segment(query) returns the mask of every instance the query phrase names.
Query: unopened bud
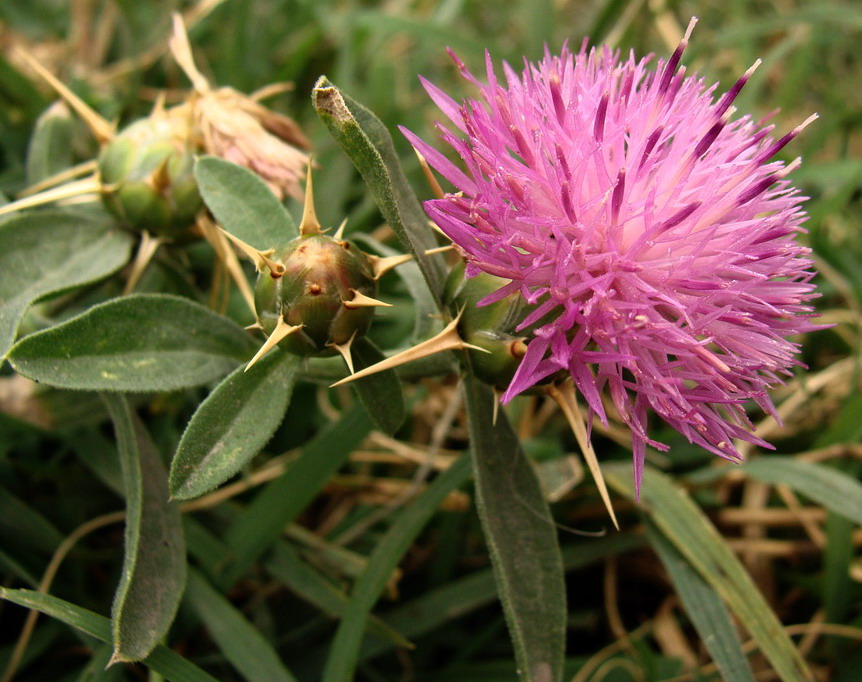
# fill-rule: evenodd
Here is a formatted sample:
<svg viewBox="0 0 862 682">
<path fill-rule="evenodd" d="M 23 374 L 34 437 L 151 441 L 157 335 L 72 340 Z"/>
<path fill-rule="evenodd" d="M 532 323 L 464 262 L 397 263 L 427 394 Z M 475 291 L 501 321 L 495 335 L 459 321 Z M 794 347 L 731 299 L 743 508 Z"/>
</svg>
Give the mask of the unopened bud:
<svg viewBox="0 0 862 682">
<path fill-rule="evenodd" d="M 272 258 L 283 265 L 284 271 L 280 277 L 264 270 L 259 276 L 255 291 L 255 304 L 260 324 L 268 335 L 272 333 L 280 319 L 289 325 L 302 327 L 279 344 L 290 352 L 301 355 L 330 355 L 366 334 L 374 314 L 374 307 L 385 304 L 376 300 L 377 287 L 371 260 L 354 243 L 322 234 L 311 234 L 299 237 L 272 254 Z"/>
<path fill-rule="evenodd" d="M 187 121 L 183 117 L 163 113 L 132 123 L 106 144 L 99 158 L 98 167 L 102 185 L 102 200 L 108 209 L 132 228 L 170 237 L 176 236 L 191 225 L 202 204 L 193 173 L 194 158 Z"/>
</svg>

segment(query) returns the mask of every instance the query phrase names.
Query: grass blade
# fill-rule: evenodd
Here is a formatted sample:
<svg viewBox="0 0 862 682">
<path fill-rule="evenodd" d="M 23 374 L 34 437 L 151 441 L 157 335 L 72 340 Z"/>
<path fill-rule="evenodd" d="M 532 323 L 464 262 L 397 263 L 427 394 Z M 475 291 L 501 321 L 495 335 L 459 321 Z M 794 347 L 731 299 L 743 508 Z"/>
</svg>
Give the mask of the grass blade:
<svg viewBox="0 0 862 682">
<path fill-rule="evenodd" d="M 718 595 L 689 564 L 652 522 L 647 522 L 649 540 L 671 578 L 681 602 L 708 652 L 717 666 L 722 679 L 726 682 L 754 682 L 754 678 L 738 637 L 735 627 L 727 608 Z"/>
<path fill-rule="evenodd" d="M 359 657 L 359 650 L 371 610 L 382 592 L 393 570 L 416 537 L 447 495 L 454 489 L 466 482 L 470 473 L 469 458 L 461 458 L 431 483 L 424 492 L 403 509 L 393 524 L 377 545 L 364 571 L 356 582 L 347 608 L 332 645 L 323 676 L 323 682 L 349 682 L 354 680 L 355 670 Z"/>
<path fill-rule="evenodd" d="M 296 678 L 285 668 L 276 652 L 262 634 L 197 571 L 193 570 L 189 573 L 187 599 L 200 618 L 225 657 L 248 682 L 296 682 Z"/>
<path fill-rule="evenodd" d="M 52 596 L 29 590 L 8 589 L 0 587 L 0 599 L 4 599 L 29 609 L 34 609 L 90 635 L 105 643 L 111 643 L 111 623 L 109 619 L 93 612 Z M 142 663 L 171 682 L 219 682 L 216 679 L 185 658 L 163 645 L 157 645 L 151 654 L 144 659 Z"/>
<path fill-rule="evenodd" d="M 665 475 L 653 469 L 645 470 L 640 502 L 644 511 L 673 546 L 720 596 L 746 629 L 784 682 L 805 682 L 812 679 L 812 675 L 796 647 L 738 559 L 698 506 Z M 634 501 L 634 489 L 630 465 L 615 464 L 604 466 L 607 482 L 620 493 Z"/>
</svg>

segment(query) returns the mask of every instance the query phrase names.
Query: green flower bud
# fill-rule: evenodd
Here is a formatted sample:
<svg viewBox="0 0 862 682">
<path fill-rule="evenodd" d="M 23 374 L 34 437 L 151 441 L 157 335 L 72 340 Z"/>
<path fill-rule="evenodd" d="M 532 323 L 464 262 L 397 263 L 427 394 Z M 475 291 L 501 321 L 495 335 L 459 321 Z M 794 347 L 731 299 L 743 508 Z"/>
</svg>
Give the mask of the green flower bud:
<svg viewBox="0 0 862 682">
<path fill-rule="evenodd" d="M 471 349 L 468 351 L 473 371 L 480 380 L 500 390 L 508 387 L 526 351 L 526 342 L 530 330 L 515 331 L 518 323 L 526 317 L 534 306 L 527 302 L 517 291 L 497 302 L 484 306 L 476 306 L 479 301 L 507 284 L 507 280 L 483 272 L 471 278 L 465 278 L 465 266 L 463 262 L 453 268 L 448 277 L 444 292 L 444 299 L 453 315 L 461 314 L 458 326 L 459 335 L 466 343 L 483 348 L 487 353 Z M 541 321 L 529 329 L 541 325 Z"/>
<path fill-rule="evenodd" d="M 291 326 L 302 326 L 299 330 L 287 336 L 279 345 L 290 352 L 299 355 L 330 355 L 336 352 L 336 346 L 348 346 L 352 339 L 366 335 L 374 314 L 373 307 L 380 303 L 373 300 L 377 287 L 371 260 L 354 243 L 320 234 L 307 234 L 299 237 L 271 255 L 272 259 L 282 264 L 285 270 L 281 276 L 274 276 L 266 270 L 260 274 L 255 290 L 255 304 L 259 323 L 267 335 L 272 334 L 280 319 Z"/>
<path fill-rule="evenodd" d="M 107 143 L 99 158 L 98 169 L 103 187 L 102 196 L 106 208 L 133 228 L 168 237 L 175 237 L 190 226 L 202 204 L 193 173 L 194 159 L 188 125 L 183 117 L 163 114 L 143 119 L 127 127 Z"/>
</svg>

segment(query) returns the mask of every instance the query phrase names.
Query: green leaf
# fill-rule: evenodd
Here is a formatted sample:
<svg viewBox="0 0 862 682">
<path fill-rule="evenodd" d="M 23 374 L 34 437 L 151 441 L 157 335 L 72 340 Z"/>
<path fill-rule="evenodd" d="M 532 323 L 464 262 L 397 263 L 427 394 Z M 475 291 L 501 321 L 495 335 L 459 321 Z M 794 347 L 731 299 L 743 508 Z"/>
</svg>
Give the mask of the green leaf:
<svg viewBox="0 0 862 682">
<path fill-rule="evenodd" d="M 60 100 L 52 104 L 39 116 L 29 143 L 26 162 L 27 184 L 34 185 L 72 166 L 72 146 L 73 123 L 67 105 Z"/>
<path fill-rule="evenodd" d="M 235 323 L 187 299 L 164 295 L 130 295 L 95 306 L 86 312 L 52 328 L 24 337 L 9 353 L 10 362 L 18 372 L 39 382 L 63 388 L 115 391 L 167 391 L 203 384 L 214 380 L 235 368 L 237 363 L 249 357 L 254 345 L 249 336 Z"/>
<path fill-rule="evenodd" d="M 195 163 L 195 173 L 200 193 L 205 203 L 222 227 L 231 234 L 254 248 L 261 250 L 280 247 L 298 236 L 298 227 L 284 207 L 258 175 L 247 169 L 214 156 L 203 156 Z"/>
<path fill-rule="evenodd" d="M 394 370 L 389 369 L 352 382 L 352 386 L 377 427 L 388 434 L 394 434 L 402 424 L 405 418 L 404 398 L 401 383 Z M 361 338 L 352 345 L 351 349 L 355 370 L 358 371 L 383 360 L 385 356 L 368 338 Z"/>
<path fill-rule="evenodd" d="M 0 598 L 12 602 L 29 609 L 34 609 L 107 643 L 111 643 L 111 621 L 105 617 L 55 597 L 29 590 L 14 590 L 0 587 Z M 151 654 L 142 661 L 149 668 L 172 682 L 219 682 L 217 680 L 177 653 L 162 645 L 157 645 Z"/>
<path fill-rule="evenodd" d="M 389 132 L 380 120 L 370 111 L 343 93 L 325 77 L 320 77 L 313 90 L 312 98 L 315 109 L 339 145 L 347 154 L 365 180 L 385 220 L 394 230 L 402 242 L 413 254 L 432 292 L 439 302 L 446 275 L 444 264 L 439 255 L 429 256 L 424 252 L 437 246 L 434 236 L 427 223 L 427 218 L 403 173 Z"/>
<path fill-rule="evenodd" d="M 104 399 L 112 418 L 118 443 L 126 497 L 126 513 L 123 569 L 112 608 L 114 661 L 137 661 L 146 658 L 166 634 L 176 614 L 185 584 L 186 574 L 185 544 L 179 507 L 168 500 L 166 475 L 159 455 L 143 426 L 132 414 L 124 397 L 117 395 L 105 395 Z"/>
<path fill-rule="evenodd" d="M 130 234 L 110 229 L 112 224 L 107 218 L 98 219 L 80 212 L 53 210 L 18 214 L 0 223 L 0 313 L 0 357 L 5 356 L 14 339 L 20 321 L 29 306 L 40 298 L 82 286 L 106 277 L 121 268 L 129 259 L 133 242 Z"/>
<path fill-rule="evenodd" d="M 298 357 L 276 349 L 247 371 L 241 366 L 219 384 L 200 405 L 192 417 L 181 439 L 172 463 L 169 482 L 171 495 L 178 499 L 190 499 L 205 493 L 221 484 L 237 472 L 264 447 L 281 422 L 287 409 L 296 377 Z"/>
<path fill-rule="evenodd" d="M 219 584 L 230 587 L 262 555 L 281 534 L 286 525 L 295 518 L 314 498 L 325 484 L 371 430 L 373 424 L 362 406 L 356 406 L 318 435 L 304 447 L 301 455 L 282 476 L 269 484 L 254 500 L 243 515 L 234 522 L 226 533 L 226 541 L 233 551 L 235 558 L 220 577 Z"/>
<path fill-rule="evenodd" d="M 647 521 L 647 531 L 650 542 L 671 578 L 681 602 L 707 650 L 718 668 L 722 680 L 726 682 L 755 682 L 752 673 L 729 612 L 719 596 L 689 564 L 652 522 Z"/>
<path fill-rule="evenodd" d="M 532 682 L 554 682 L 562 679 L 566 624 L 566 599 L 562 563 L 555 524 L 535 474 L 502 410 L 493 424 L 494 398 L 490 389 L 469 374 L 464 379 L 472 459 L 474 468 L 478 511 L 489 550 L 501 600 L 515 651 L 520 679 Z"/>
<path fill-rule="evenodd" d="M 248 682 L 296 682 L 296 678 L 284 666 L 275 650 L 261 633 L 197 571 L 193 570 L 189 572 L 189 580 L 187 588 L 187 598 L 192 607 L 200 617 L 207 630 L 225 657 Z"/>
<path fill-rule="evenodd" d="M 862 525 L 862 483 L 836 469 L 820 464 L 783 456 L 762 455 L 749 461 L 743 467 L 743 471 L 749 476 L 765 483 L 787 485 L 822 506 L 857 523 Z"/>
<path fill-rule="evenodd" d="M 377 544 L 365 569 L 354 586 L 348 606 L 334 639 L 323 675 L 323 682 L 349 682 L 355 679 L 355 671 L 359 658 L 359 650 L 368 621 L 370 612 L 386 585 L 394 569 L 431 516 L 450 492 L 468 480 L 470 472 L 469 459 L 465 457 L 458 460 L 430 484 L 421 494 L 402 510 L 390 528 Z"/>
<path fill-rule="evenodd" d="M 698 506 L 665 475 L 649 467 L 644 472 L 640 506 L 675 548 L 720 596 L 746 629 L 784 682 L 804 682 L 813 678 L 806 664 L 774 613 L 754 584 L 742 564 Z M 630 465 L 610 464 L 603 467 L 608 485 L 634 501 L 634 489 Z"/>
</svg>

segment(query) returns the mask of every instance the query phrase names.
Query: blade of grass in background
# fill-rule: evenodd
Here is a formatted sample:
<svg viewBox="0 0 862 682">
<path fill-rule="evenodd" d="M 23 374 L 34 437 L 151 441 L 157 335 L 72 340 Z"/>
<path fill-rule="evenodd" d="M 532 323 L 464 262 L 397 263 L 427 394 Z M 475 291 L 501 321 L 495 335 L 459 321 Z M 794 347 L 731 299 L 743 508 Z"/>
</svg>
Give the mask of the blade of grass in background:
<svg viewBox="0 0 862 682">
<path fill-rule="evenodd" d="M 810 670 L 771 609 L 736 556 L 696 504 L 664 474 L 649 467 L 645 469 L 640 503 L 644 511 L 664 536 L 724 601 L 746 629 L 784 682 L 806 682 L 813 678 Z M 607 481 L 617 492 L 634 500 L 634 489 L 630 465 L 615 464 L 604 467 Z"/>
</svg>

